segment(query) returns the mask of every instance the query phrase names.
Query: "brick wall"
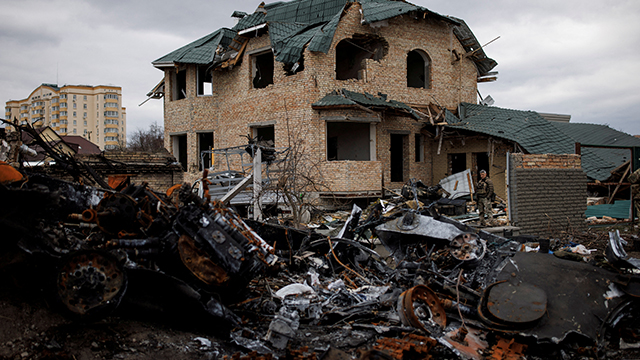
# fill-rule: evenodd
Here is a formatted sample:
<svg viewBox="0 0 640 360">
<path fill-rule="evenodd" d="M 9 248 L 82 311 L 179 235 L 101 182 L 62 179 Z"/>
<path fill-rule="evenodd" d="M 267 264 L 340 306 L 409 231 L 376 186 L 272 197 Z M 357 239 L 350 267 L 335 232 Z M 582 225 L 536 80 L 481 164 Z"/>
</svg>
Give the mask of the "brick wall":
<svg viewBox="0 0 640 360">
<path fill-rule="evenodd" d="M 523 154 L 510 154 L 509 189 L 511 211 L 513 224 L 521 228 L 521 233 L 548 237 L 552 237 L 562 231 L 582 230 L 586 228 L 585 218 L 587 190 L 587 178 L 581 167 L 581 160 L 579 155 L 570 154 L 566 155 L 540 154 L 527 155 Z"/>
<path fill-rule="evenodd" d="M 454 110 L 461 101 L 475 103 L 477 70 L 470 59 L 452 62 L 451 50 L 465 53 L 447 23 L 433 19 L 417 19 L 407 16 L 390 19 L 387 26 L 376 28 L 361 24 L 360 6 L 355 2 L 343 16 L 338 26 L 330 49 L 327 54 L 304 51 L 304 70 L 288 77 L 281 63 L 274 63 L 274 83 L 263 89 L 253 89 L 251 75 L 251 52 L 270 47 L 269 35 L 263 35 L 250 40 L 240 62 L 232 70 L 217 70 L 213 72 L 213 96 L 196 97 L 195 66 L 187 64 L 187 99 L 171 101 L 173 68 L 165 70 L 166 93 L 164 110 L 165 120 L 165 147 L 171 150 L 171 134 L 187 133 L 188 161 L 189 173 L 196 174 L 198 166 L 197 132 L 207 130 L 214 131 L 214 148 L 219 149 L 246 144 L 246 139 L 240 136 L 250 134 L 249 124 L 273 121 L 276 147 L 288 146 L 288 137 L 304 139 L 305 148 L 314 163 L 326 162 L 326 127 L 319 111 L 313 110 L 310 106 L 331 91 L 344 88 L 350 91 L 387 94 L 389 99 L 401 101 L 413 105 L 425 105 L 435 102 Z M 405 146 L 404 181 L 415 178 L 428 182 L 432 177 L 430 159 L 426 143 L 424 161 L 415 163 L 413 154 L 415 134 L 420 134 L 421 124 L 413 119 L 386 115 L 376 127 L 376 162 L 327 162 L 326 167 L 331 173 L 325 174 L 336 191 L 380 190 L 380 184 L 398 188 L 402 183 L 387 183 L 390 177 L 389 158 L 389 134 L 400 131 L 407 132 Z M 336 80 L 335 65 L 336 46 L 341 40 L 351 38 L 355 34 L 368 34 L 383 38 L 389 44 L 387 53 L 380 61 L 367 60 L 363 79 Z M 409 52 L 418 49 L 425 51 L 431 60 L 431 89 L 408 88 L 406 84 L 406 57 Z"/>
<path fill-rule="evenodd" d="M 154 154 L 141 152 L 106 152 L 102 154 L 107 159 L 114 162 L 110 164 L 103 161 L 98 157 L 94 155 L 77 155 L 76 159 L 87 163 L 102 176 L 107 182 L 110 175 L 131 175 L 131 183 L 140 184 L 146 181 L 152 190 L 160 192 L 165 192 L 170 187 L 174 185 L 183 183 L 184 179 L 184 173 L 173 156 L 167 153 L 158 153 Z"/>
</svg>

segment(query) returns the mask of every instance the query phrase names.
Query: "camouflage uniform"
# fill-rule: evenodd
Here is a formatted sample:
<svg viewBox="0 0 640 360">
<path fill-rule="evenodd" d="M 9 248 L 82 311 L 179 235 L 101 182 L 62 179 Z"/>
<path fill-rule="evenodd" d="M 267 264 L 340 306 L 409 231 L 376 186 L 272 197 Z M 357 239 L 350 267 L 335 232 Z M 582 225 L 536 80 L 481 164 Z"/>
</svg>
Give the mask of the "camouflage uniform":
<svg viewBox="0 0 640 360">
<path fill-rule="evenodd" d="M 631 184 L 632 197 L 632 201 L 634 205 L 636 213 L 635 216 L 640 216 L 640 169 L 638 169 L 628 176 L 628 180 Z"/>
<path fill-rule="evenodd" d="M 479 179 L 477 186 L 476 193 L 478 200 L 478 207 L 480 223 L 481 227 L 486 225 L 485 215 L 488 215 L 491 220 L 493 216 L 491 202 L 494 192 L 494 187 L 491 180 L 488 176 L 483 179 Z"/>
</svg>

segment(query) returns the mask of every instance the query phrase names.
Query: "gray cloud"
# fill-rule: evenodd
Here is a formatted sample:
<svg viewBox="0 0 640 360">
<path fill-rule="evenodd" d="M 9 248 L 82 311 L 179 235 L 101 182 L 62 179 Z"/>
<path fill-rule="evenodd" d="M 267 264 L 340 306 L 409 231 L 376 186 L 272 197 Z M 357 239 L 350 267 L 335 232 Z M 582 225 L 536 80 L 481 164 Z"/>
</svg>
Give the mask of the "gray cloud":
<svg viewBox="0 0 640 360">
<path fill-rule="evenodd" d="M 499 80 L 493 83 L 480 84 L 479 89 L 483 96 L 490 94 L 500 107 L 571 114 L 573 122 L 601 123 L 632 134 L 640 134 L 640 122 L 633 117 L 640 109 L 640 83 L 636 80 L 640 67 L 637 57 L 640 43 L 640 3 L 633 1 L 569 1 L 546 0 L 532 2 L 497 0 L 491 2 L 416 0 L 412 2 L 441 14 L 455 16 L 465 20 L 483 44 L 500 35 L 500 39 L 487 46 L 486 53 L 498 62 Z M 153 2 L 116 0 L 107 2 L 22 0 L 3 4 L 4 21 L 0 26 L 0 70 L 3 85 L 0 89 L 0 100 L 23 99 L 41 83 L 78 84 L 112 84 L 122 86 L 130 131 L 147 127 L 154 122 L 162 123 L 162 102 L 153 100 L 140 107 L 146 93 L 162 78 L 162 72 L 151 66 L 151 61 L 221 27 L 232 27 L 234 23 L 230 16 L 235 9 L 251 13 L 261 2 L 244 0 L 235 1 L 157 0 Z"/>
</svg>

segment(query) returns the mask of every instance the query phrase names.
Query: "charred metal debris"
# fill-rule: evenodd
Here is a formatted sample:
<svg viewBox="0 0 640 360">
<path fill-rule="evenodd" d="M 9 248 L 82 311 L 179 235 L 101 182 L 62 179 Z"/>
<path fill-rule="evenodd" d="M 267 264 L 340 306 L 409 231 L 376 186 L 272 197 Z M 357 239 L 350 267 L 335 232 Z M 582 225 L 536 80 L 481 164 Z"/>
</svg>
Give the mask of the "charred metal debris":
<svg viewBox="0 0 640 360">
<path fill-rule="evenodd" d="M 605 267 L 564 259 L 545 253 L 521 252 L 522 243 L 480 230 L 439 214 L 432 205 L 440 188 L 410 183 L 403 196 L 391 201 L 378 201 L 363 211 L 356 205 L 336 236 L 324 236 L 320 230 L 298 230 L 281 225 L 242 219 L 230 206 L 195 195 L 190 186 L 175 186 L 162 195 L 145 185 L 130 185 L 120 191 L 81 185 L 4 166 L 0 188 L 3 260 L 16 249 L 27 255 L 26 260 L 41 269 L 48 293 L 65 313 L 82 320 L 93 320 L 128 309 L 149 311 L 205 327 L 238 349 L 232 359 L 290 358 L 295 359 L 409 359 L 454 358 L 466 359 L 607 358 L 619 350 L 639 348 L 639 261 L 626 255 L 620 234 L 611 232 Z"/>
</svg>

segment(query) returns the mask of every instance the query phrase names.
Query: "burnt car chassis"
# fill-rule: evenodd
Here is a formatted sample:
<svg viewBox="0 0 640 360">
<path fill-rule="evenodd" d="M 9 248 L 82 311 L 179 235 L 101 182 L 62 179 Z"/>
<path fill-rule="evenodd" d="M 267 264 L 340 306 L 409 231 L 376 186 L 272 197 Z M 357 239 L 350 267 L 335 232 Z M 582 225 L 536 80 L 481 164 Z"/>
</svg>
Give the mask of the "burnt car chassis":
<svg viewBox="0 0 640 360">
<path fill-rule="evenodd" d="M 274 250 L 244 223 L 234 211 L 215 202 L 209 203 L 191 193 L 189 188 L 176 190 L 180 203 L 180 208 L 166 195 L 156 193 L 145 185 L 131 185 L 120 192 L 105 190 L 34 174 L 23 182 L 0 186 L 0 194 L 4 203 L 1 220 L 7 238 L 25 252 L 41 259 L 55 270 L 44 270 L 44 273 L 55 273 L 53 280 L 57 300 L 67 312 L 77 317 L 92 319 L 104 316 L 118 307 L 128 288 L 131 275 L 138 279 L 146 273 L 162 274 L 172 286 L 191 298 L 199 300 L 206 311 L 225 320 L 231 325 L 236 324 L 238 319 L 221 304 L 237 297 L 251 280 L 265 268 L 275 263 Z"/>
</svg>

